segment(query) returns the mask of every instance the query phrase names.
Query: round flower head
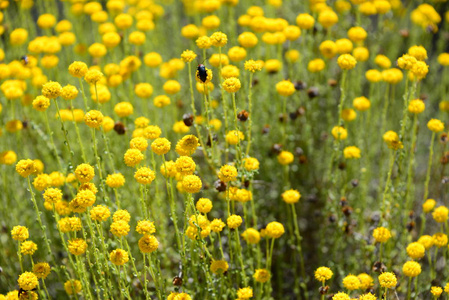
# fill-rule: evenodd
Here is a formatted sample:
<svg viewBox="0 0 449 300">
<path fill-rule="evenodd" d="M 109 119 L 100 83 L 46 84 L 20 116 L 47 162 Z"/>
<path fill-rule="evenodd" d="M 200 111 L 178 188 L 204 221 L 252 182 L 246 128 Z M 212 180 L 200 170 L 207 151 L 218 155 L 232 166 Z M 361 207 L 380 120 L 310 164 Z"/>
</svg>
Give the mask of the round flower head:
<svg viewBox="0 0 449 300">
<path fill-rule="evenodd" d="M 387 242 L 391 237 L 391 234 L 389 229 L 383 227 L 379 227 L 373 230 L 373 238 L 374 238 L 376 242 L 383 243 Z"/>
<path fill-rule="evenodd" d="M 262 68 L 264 66 L 257 61 L 251 60 L 249 60 L 245 62 L 244 66 L 245 70 L 247 70 L 253 73 L 257 72 L 255 71 L 260 71 Z"/>
<path fill-rule="evenodd" d="M 242 223 L 242 219 L 241 216 L 237 215 L 230 215 L 227 219 L 227 224 L 229 228 L 234 229 L 238 228 Z"/>
<path fill-rule="evenodd" d="M 139 248 L 142 253 L 151 253 L 157 250 L 159 245 L 157 238 L 152 235 L 146 235 L 139 239 L 138 244 Z"/>
<path fill-rule="evenodd" d="M 45 262 L 41 262 L 34 265 L 32 271 L 39 279 L 44 279 L 50 274 L 51 270 L 51 268 L 49 264 Z"/>
<path fill-rule="evenodd" d="M 418 46 L 417 45 L 410 47 L 408 50 L 408 54 L 413 57 L 420 61 L 427 59 L 427 53 L 426 49 L 422 46 Z"/>
<path fill-rule="evenodd" d="M 81 255 L 85 253 L 87 248 L 87 244 L 85 240 L 80 238 L 75 238 L 77 239 L 72 239 L 68 241 L 68 249 L 71 254 L 76 255 Z"/>
<path fill-rule="evenodd" d="M 155 174 L 156 175 L 154 171 L 147 167 L 140 167 L 135 173 L 134 177 L 138 183 L 143 184 L 151 184 L 155 178 Z"/>
<path fill-rule="evenodd" d="M 311 60 L 308 64 L 308 68 L 307 66 L 308 71 L 312 73 L 316 73 L 321 71 L 324 70 L 325 66 L 325 62 L 321 59 L 313 59 L 315 60 Z"/>
<path fill-rule="evenodd" d="M 131 217 L 128 211 L 127 210 L 119 209 L 121 210 L 117 210 L 113 215 L 113 222 L 122 221 L 124 221 L 128 223 L 130 221 Z"/>
<path fill-rule="evenodd" d="M 340 126 L 334 126 L 331 132 L 333 137 L 338 140 L 343 140 L 347 138 L 347 131 L 344 127 Z"/>
<path fill-rule="evenodd" d="M 36 251 L 38 247 L 36 246 L 38 245 L 31 241 L 24 241 L 23 243 L 22 241 L 20 248 L 20 252 L 24 255 L 33 255 L 35 251 Z"/>
<path fill-rule="evenodd" d="M 245 299 L 249 299 L 253 297 L 253 291 L 251 287 L 247 287 L 243 288 L 240 288 L 237 292 L 238 299 L 245 300 Z"/>
<path fill-rule="evenodd" d="M 116 113 L 118 117 L 123 117 L 121 118 L 129 117 L 134 111 L 132 104 L 128 102 L 124 101 L 123 102 L 117 103 L 114 108 L 114 112 Z"/>
<path fill-rule="evenodd" d="M 35 289 L 39 284 L 37 276 L 34 273 L 30 272 L 25 272 L 20 275 L 18 280 L 18 284 L 20 288 L 26 291 L 29 291 Z"/>
<path fill-rule="evenodd" d="M 47 110 L 47 109 L 50 105 L 50 101 L 47 97 L 43 96 L 38 96 L 33 100 L 32 104 L 34 109 L 35 109 L 42 112 Z"/>
<path fill-rule="evenodd" d="M 264 283 L 270 280 L 271 276 L 270 272 L 266 269 L 256 269 L 254 274 L 253 276 L 256 282 Z"/>
<path fill-rule="evenodd" d="M 236 180 L 238 174 L 237 173 L 237 169 L 233 166 L 229 165 L 225 165 L 221 167 L 218 175 L 219 179 L 223 182 L 228 182 Z"/>
<path fill-rule="evenodd" d="M 281 151 L 277 157 L 278 162 L 282 165 L 288 165 L 292 163 L 294 159 L 294 155 L 291 152 L 287 151 Z"/>
<path fill-rule="evenodd" d="M 170 149 L 171 144 L 169 140 L 165 138 L 157 138 L 152 142 L 151 147 L 154 153 L 158 154 L 159 155 L 163 155 L 167 153 Z"/>
<path fill-rule="evenodd" d="M 75 175 L 78 181 L 79 181 L 82 183 L 90 182 L 93 178 L 94 178 L 95 174 L 94 168 L 90 165 L 86 163 L 84 163 L 79 165 L 78 165 L 76 169 L 75 170 Z"/>
<path fill-rule="evenodd" d="M 129 261 L 129 257 L 128 252 L 122 249 L 117 249 L 112 251 L 111 250 L 109 257 L 111 262 L 115 265 L 121 266 L 122 265 Z"/>
<path fill-rule="evenodd" d="M 72 100 L 76 98 L 78 94 L 78 90 L 75 86 L 68 84 L 62 88 L 62 90 L 61 97 L 66 100 Z"/>
<path fill-rule="evenodd" d="M 424 214 L 425 213 L 427 213 L 431 211 L 435 208 L 436 202 L 434 199 L 427 199 L 423 204 L 422 206 Z"/>
<path fill-rule="evenodd" d="M 15 225 L 11 231 L 11 235 L 14 240 L 19 241 L 24 241 L 29 238 L 29 234 L 28 230 L 25 226 L 17 225 L 16 227 Z"/>
<path fill-rule="evenodd" d="M 441 287 L 433 286 L 431 288 L 431 294 L 436 298 L 440 297 L 443 291 L 443 289 Z"/>
<path fill-rule="evenodd" d="M 447 207 L 443 206 L 438 206 L 440 207 L 436 208 L 432 214 L 432 215 L 434 219 L 437 223 L 445 223 L 447 220 L 449 216 L 449 211 Z"/>
<path fill-rule="evenodd" d="M 365 111 L 369 109 L 371 105 L 370 100 L 369 100 L 365 97 L 361 96 L 363 97 L 358 97 L 353 100 L 353 104 L 354 108 L 360 111 Z"/>
<path fill-rule="evenodd" d="M 349 147 L 345 147 L 343 153 L 345 158 L 348 159 L 357 159 L 361 157 L 361 152 L 359 148 L 355 146 L 347 146 Z"/>
<path fill-rule="evenodd" d="M 78 280 L 69 280 L 64 283 L 64 288 L 67 294 L 70 295 L 77 294 L 81 292 L 82 288 L 81 282 Z"/>
<path fill-rule="evenodd" d="M 281 223 L 277 222 L 269 222 L 265 229 L 266 233 L 267 236 L 271 238 L 279 238 L 284 234 L 285 230 L 284 226 Z"/>
<path fill-rule="evenodd" d="M 248 171 L 254 171 L 259 169 L 259 165 L 260 165 L 259 161 L 256 158 L 250 157 L 243 159 L 244 164 L 244 168 Z"/>
<path fill-rule="evenodd" d="M 221 232 L 226 225 L 221 219 L 215 219 L 210 223 L 210 227 L 212 231 L 217 233 Z"/>
<path fill-rule="evenodd" d="M 411 113 L 416 114 L 422 113 L 425 109 L 425 105 L 423 101 L 419 99 L 413 99 L 415 100 L 411 100 L 408 107 L 408 111 Z"/>
<path fill-rule="evenodd" d="M 415 261 L 407 261 L 403 266 L 402 270 L 405 276 L 410 277 L 414 277 L 418 276 L 421 272 L 421 267 L 419 263 Z"/>
<path fill-rule="evenodd" d="M 413 65 L 411 70 L 411 74 L 416 77 L 416 79 L 420 80 L 426 77 L 426 76 L 429 71 L 429 67 L 426 63 L 422 61 L 418 61 Z"/>
<path fill-rule="evenodd" d="M 236 93 L 241 87 L 241 83 L 239 79 L 234 77 L 232 77 L 225 80 L 222 85 L 225 91 L 229 92 L 230 93 Z"/>
<path fill-rule="evenodd" d="M 339 56 L 337 62 L 340 68 L 344 70 L 348 70 L 352 69 L 356 66 L 357 62 L 355 58 L 352 55 L 348 54 L 343 54 Z"/>
<path fill-rule="evenodd" d="M 95 110 L 91 110 L 85 114 L 84 117 L 84 121 L 86 125 L 92 128 L 98 128 L 102 125 L 103 121 L 104 118 L 102 113 L 99 111 Z"/>
<path fill-rule="evenodd" d="M 349 290 L 356 290 L 360 288 L 360 281 L 358 277 L 354 275 L 349 275 L 345 277 L 344 276 L 342 283 L 345 288 Z"/>
<path fill-rule="evenodd" d="M 421 259 L 425 254 L 425 248 L 421 243 L 417 242 L 412 242 L 414 243 L 409 244 L 406 249 L 407 255 L 413 259 Z"/>
<path fill-rule="evenodd" d="M 58 97 L 60 96 L 62 92 L 62 88 L 60 84 L 58 82 L 50 81 L 46 83 L 45 83 L 42 88 L 42 95 L 49 99 L 53 99 Z"/>
<path fill-rule="evenodd" d="M 377 297 L 370 292 L 362 295 L 361 295 L 359 299 L 357 300 L 377 300 Z"/>
<path fill-rule="evenodd" d="M 410 55 L 406 54 L 405 53 L 402 57 L 398 58 L 397 63 L 398 67 L 405 70 L 410 70 L 417 61 L 418 60 L 414 57 Z"/>
<path fill-rule="evenodd" d="M 180 139 L 176 145 L 175 151 L 180 155 L 183 156 L 191 156 L 196 150 L 199 145 L 199 141 L 197 137 L 193 135 L 186 135 L 188 136 L 184 136 L 181 140 Z"/>
<path fill-rule="evenodd" d="M 261 238 L 259 231 L 257 231 L 257 229 L 252 228 L 247 228 L 241 235 L 242 237 L 247 243 L 252 244 L 258 244 Z"/>
<path fill-rule="evenodd" d="M 110 227 L 110 231 L 113 232 L 111 233 L 117 237 L 121 237 L 125 236 L 129 233 L 130 229 L 130 225 L 125 221 L 123 220 L 120 220 L 113 222 Z"/>
<path fill-rule="evenodd" d="M 366 290 L 372 287 L 374 285 L 373 281 L 374 282 L 373 278 L 369 275 L 365 273 L 362 273 L 357 276 L 360 282 L 360 289 L 362 290 Z"/>
<path fill-rule="evenodd" d="M 103 73 L 96 69 L 89 69 L 84 76 L 85 81 L 89 83 L 90 84 L 97 84 L 103 77 Z"/>
<path fill-rule="evenodd" d="M 181 59 L 185 62 L 190 62 L 194 60 L 197 56 L 192 50 L 185 50 L 181 55 Z"/>
<path fill-rule="evenodd" d="M 440 132 L 444 130 L 444 123 L 441 121 L 437 119 L 431 119 L 427 124 L 428 129 L 436 133 Z"/>
<path fill-rule="evenodd" d="M 23 177 L 27 177 L 32 174 L 33 174 L 35 170 L 34 161 L 30 159 L 25 159 L 27 160 L 20 160 L 16 165 L 16 169 L 17 173 Z"/>
<path fill-rule="evenodd" d="M 206 214 L 210 212 L 213 206 L 211 200 L 207 198 L 201 198 L 197 201 L 196 206 L 197 210 L 201 213 Z"/>
<path fill-rule="evenodd" d="M 448 243 L 448 237 L 446 234 L 439 232 L 441 233 L 436 233 L 432 236 L 433 244 L 439 248 L 445 247 Z"/>
<path fill-rule="evenodd" d="M 301 196 L 301 194 L 296 190 L 291 189 L 282 193 L 282 200 L 288 204 L 293 204 L 298 202 Z"/>
<path fill-rule="evenodd" d="M 332 300 L 350 300 L 350 299 L 349 295 L 343 292 L 339 292 L 335 294 L 334 294 L 332 298 Z"/>
<path fill-rule="evenodd" d="M 153 222 L 146 220 L 139 220 L 136 227 L 136 232 L 138 232 L 140 234 L 153 234 L 156 232 L 156 228 Z"/>
<path fill-rule="evenodd" d="M 196 168 L 196 165 L 192 158 L 188 156 L 180 156 L 176 161 L 176 169 L 179 174 L 184 175 L 190 175 L 194 173 Z"/>
<path fill-rule="evenodd" d="M 210 269 L 214 274 L 223 274 L 227 271 L 229 267 L 228 263 L 224 260 L 212 260 L 211 264 Z"/>
<path fill-rule="evenodd" d="M 144 155 L 137 149 L 129 149 L 125 152 L 124 156 L 124 160 L 126 165 L 130 167 L 133 167 L 137 165 L 144 159 Z"/>
<path fill-rule="evenodd" d="M 143 136 L 147 139 L 154 139 L 158 138 L 161 134 L 162 133 L 160 127 L 159 127 L 155 125 L 151 125 L 144 128 Z"/>
<path fill-rule="evenodd" d="M 295 89 L 294 84 L 287 80 L 284 80 L 276 84 L 276 89 L 278 93 L 282 96 L 289 96 L 293 94 L 296 90 Z"/>
<path fill-rule="evenodd" d="M 227 37 L 227 35 L 221 32 L 215 32 L 210 36 L 210 40 L 212 45 L 218 47 L 222 47 L 226 45 L 228 40 Z"/>
<path fill-rule="evenodd" d="M 134 137 L 130 142 L 130 148 L 133 149 L 137 149 L 142 152 L 146 150 L 148 146 L 148 143 L 146 139 L 142 137 Z"/>
<path fill-rule="evenodd" d="M 91 219 L 99 222 L 103 222 L 107 220 L 110 216 L 110 210 L 107 206 L 103 205 L 97 205 L 90 210 L 90 215 Z"/>
<path fill-rule="evenodd" d="M 183 178 L 182 183 L 182 188 L 188 193 L 197 193 L 201 190 L 202 186 L 202 184 L 201 180 L 198 176 L 194 175 L 187 175 Z"/>
<path fill-rule="evenodd" d="M 109 187 L 114 188 L 122 187 L 125 183 L 125 179 L 123 175 L 120 173 L 115 173 L 113 174 L 109 174 L 106 179 L 106 183 Z"/>
<path fill-rule="evenodd" d="M 390 272 L 385 272 L 378 276 L 379 283 L 381 287 L 391 289 L 397 286 L 397 279 L 394 273 Z"/>
</svg>

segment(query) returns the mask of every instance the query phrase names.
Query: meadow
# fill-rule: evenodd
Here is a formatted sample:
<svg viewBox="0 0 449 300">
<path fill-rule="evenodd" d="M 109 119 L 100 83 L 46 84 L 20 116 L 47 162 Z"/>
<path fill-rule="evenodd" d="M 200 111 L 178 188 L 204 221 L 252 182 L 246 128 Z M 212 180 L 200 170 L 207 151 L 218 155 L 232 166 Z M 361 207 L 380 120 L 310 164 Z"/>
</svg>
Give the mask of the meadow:
<svg viewBox="0 0 449 300">
<path fill-rule="evenodd" d="M 163 299 L 174 300 L 315 299 L 344 300 L 449 299 L 448 195 L 449 177 L 448 121 L 449 105 L 449 7 L 446 1 L 354 0 L 250 0 L 101 0 L 0 0 L 0 299 Z"/>
</svg>

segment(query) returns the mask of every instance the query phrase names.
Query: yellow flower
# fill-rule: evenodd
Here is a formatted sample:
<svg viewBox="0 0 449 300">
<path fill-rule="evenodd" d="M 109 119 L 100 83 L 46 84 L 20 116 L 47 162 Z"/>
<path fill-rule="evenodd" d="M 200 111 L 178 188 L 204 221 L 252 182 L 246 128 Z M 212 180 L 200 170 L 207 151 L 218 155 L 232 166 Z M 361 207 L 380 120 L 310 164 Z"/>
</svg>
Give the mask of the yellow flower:
<svg viewBox="0 0 449 300">
<path fill-rule="evenodd" d="M 411 243 L 407 246 L 406 251 L 408 256 L 413 259 L 419 259 L 425 256 L 425 248 L 421 243 L 417 242 L 412 242 L 414 243 Z"/>
<path fill-rule="evenodd" d="M 236 93 L 241 88 L 241 84 L 239 79 L 234 77 L 232 77 L 225 80 L 222 85 L 224 90 L 230 93 Z"/>
<path fill-rule="evenodd" d="M 151 253 L 157 250 L 159 243 L 157 239 L 157 238 L 152 235 L 145 234 L 142 238 L 139 239 L 138 244 L 139 248 L 142 253 Z"/>
<path fill-rule="evenodd" d="M 427 123 L 427 127 L 432 131 L 436 133 L 440 132 L 444 130 L 444 123 L 441 121 L 437 119 L 432 119 Z"/>
<path fill-rule="evenodd" d="M 357 62 L 355 58 L 352 55 L 348 54 L 343 54 L 339 56 L 337 62 L 340 68 L 344 70 L 348 70 L 352 69 L 356 66 Z"/>
<path fill-rule="evenodd" d="M 283 225 L 281 223 L 277 222 L 269 222 L 265 229 L 266 233 L 267 236 L 271 238 L 279 238 L 285 233 L 285 229 Z"/>
<path fill-rule="evenodd" d="M 345 147 L 343 152 L 346 159 L 356 159 L 360 158 L 361 154 L 359 153 L 361 152 L 359 148 L 355 146 L 347 146 L 349 147 Z"/>
<path fill-rule="evenodd" d="M 244 288 L 240 288 L 237 292 L 238 299 L 244 300 L 249 299 L 253 297 L 253 291 L 251 287 L 246 287 Z"/>
<path fill-rule="evenodd" d="M 185 50 L 181 55 L 181 59 L 185 62 L 190 62 L 194 60 L 197 56 L 192 50 Z"/>
<path fill-rule="evenodd" d="M 441 287 L 433 286 L 431 288 L 431 292 L 433 296 L 437 298 L 442 294 L 443 290 Z"/>
<path fill-rule="evenodd" d="M 87 244 L 85 240 L 80 238 L 75 238 L 77 239 L 72 239 L 68 241 L 68 249 L 71 254 L 76 255 L 81 255 L 85 253 L 87 248 Z"/>
<path fill-rule="evenodd" d="M 202 186 L 202 184 L 201 180 L 198 176 L 194 175 L 187 175 L 183 178 L 182 182 L 182 186 L 184 190 L 188 193 L 197 193 L 201 190 Z"/>
<path fill-rule="evenodd" d="M 405 263 L 404 264 L 402 270 L 405 276 L 410 277 L 414 277 L 418 276 L 421 272 L 421 267 L 419 263 L 414 261 L 409 261 Z"/>
<path fill-rule="evenodd" d="M 301 194 L 296 190 L 291 189 L 282 193 L 282 200 L 288 204 L 292 204 L 296 203 L 300 200 Z"/>
<path fill-rule="evenodd" d="M 69 280 L 64 283 L 64 288 L 67 294 L 71 295 L 80 293 L 82 289 L 82 286 L 80 281 L 78 280 Z"/>
<path fill-rule="evenodd" d="M 110 252 L 110 256 L 109 257 L 111 262 L 115 265 L 121 266 L 122 265 L 129 261 L 129 257 L 128 252 L 122 249 L 117 249 Z"/>
<path fill-rule="evenodd" d="M 354 275 L 349 275 L 345 277 L 344 276 L 342 283 L 345 288 L 349 290 L 356 290 L 360 288 L 360 281 L 358 277 Z"/>
<path fill-rule="evenodd" d="M 443 206 L 438 206 L 440 207 L 436 208 L 432 214 L 432 215 L 434 219 L 437 223 L 445 223 L 447 220 L 449 216 L 449 211 L 447 207 Z"/>
<path fill-rule="evenodd" d="M 20 252 L 24 255 L 33 255 L 38 248 L 36 244 L 34 242 L 30 241 L 25 241 L 21 243 L 20 248 Z"/>
<path fill-rule="evenodd" d="M 225 34 L 221 32 L 215 32 L 210 36 L 211 44 L 214 46 L 218 47 L 222 47 L 226 45 L 228 40 L 226 34 Z"/>
<path fill-rule="evenodd" d="M 135 173 L 134 177 L 138 183 L 143 184 L 151 184 L 155 178 L 155 172 L 149 168 L 147 167 L 140 167 Z"/>
<path fill-rule="evenodd" d="M 229 228 L 234 229 L 238 228 L 242 223 L 242 219 L 241 216 L 232 214 L 234 215 L 230 215 L 227 219 L 227 224 Z"/>
<path fill-rule="evenodd" d="M 13 239 L 18 241 L 22 241 L 22 242 L 29 238 L 29 234 L 28 229 L 24 226 L 23 226 L 17 225 L 19 226 L 14 226 L 12 230 L 11 231 L 11 235 Z"/>
<path fill-rule="evenodd" d="M 236 180 L 238 174 L 237 173 L 237 169 L 233 166 L 229 165 L 225 165 L 221 167 L 218 175 L 219 179 L 223 182 L 228 182 Z"/>
<path fill-rule="evenodd" d="M 340 126 L 334 126 L 331 132 L 334 138 L 338 140 L 343 140 L 347 138 L 347 131 L 344 127 Z"/>
<path fill-rule="evenodd" d="M 124 160 L 126 165 L 130 167 L 133 167 L 137 165 L 144 159 L 144 155 L 137 149 L 129 149 L 125 152 L 124 156 Z"/>
<path fill-rule="evenodd" d="M 266 269 L 256 269 L 254 274 L 253 276 L 256 281 L 262 283 L 264 283 L 270 280 L 271 276 L 270 272 Z"/>
<path fill-rule="evenodd" d="M 288 96 L 292 95 L 295 91 L 295 89 L 294 84 L 287 80 L 283 80 L 283 81 L 277 83 L 276 85 L 276 89 L 279 94 L 283 96 Z"/>
<path fill-rule="evenodd" d="M 211 264 L 210 269 L 214 274 L 221 274 L 225 273 L 228 269 L 229 267 L 228 263 L 224 260 L 212 260 Z"/>
<path fill-rule="evenodd" d="M 383 227 L 379 227 L 373 230 L 373 238 L 374 238 L 376 242 L 383 243 L 387 242 L 391 237 L 391 233 L 387 228 Z"/>
<path fill-rule="evenodd" d="M 423 212 L 427 213 L 433 210 L 436 204 L 436 201 L 433 199 L 428 199 L 423 203 L 422 208 L 423 206 Z"/>
<path fill-rule="evenodd" d="M 27 177 L 33 173 L 35 169 L 34 165 L 34 161 L 30 159 L 25 159 L 27 160 L 20 160 L 16 165 L 16 171 L 23 177 Z"/>
<path fill-rule="evenodd" d="M 50 81 L 46 83 L 45 83 L 42 88 L 42 95 L 49 99 L 53 99 L 58 97 L 60 96 L 62 92 L 62 88 L 60 84 L 58 82 Z"/>
<path fill-rule="evenodd" d="M 384 288 L 392 289 L 393 288 L 397 285 L 397 279 L 394 273 L 390 272 L 385 272 L 378 276 L 380 286 Z"/>
<path fill-rule="evenodd" d="M 38 279 L 36 275 L 31 272 L 24 272 L 19 276 L 18 283 L 19 287 L 24 290 L 27 291 L 33 290 L 35 288 L 39 285 Z"/>
<path fill-rule="evenodd" d="M 39 279 L 44 279 L 50 274 L 51 270 L 51 268 L 48 263 L 44 262 L 42 262 L 34 265 L 32 271 Z"/>
<path fill-rule="evenodd" d="M 416 114 L 422 113 L 425 109 L 425 105 L 423 101 L 419 99 L 413 99 L 415 100 L 411 100 L 408 107 L 408 111 L 411 113 Z"/>
<path fill-rule="evenodd" d="M 248 243 L 251 244 L 255 244 L 259 243 L 261 237 L 259 231 L 257 231 L 257 229 L 252 228 L 248 228 L 241 234 L 242 238 Z"/>
</svg>

